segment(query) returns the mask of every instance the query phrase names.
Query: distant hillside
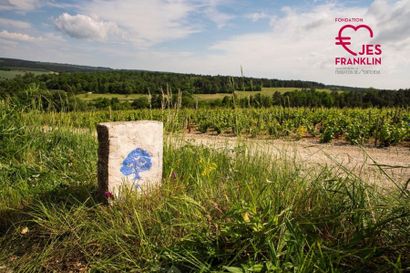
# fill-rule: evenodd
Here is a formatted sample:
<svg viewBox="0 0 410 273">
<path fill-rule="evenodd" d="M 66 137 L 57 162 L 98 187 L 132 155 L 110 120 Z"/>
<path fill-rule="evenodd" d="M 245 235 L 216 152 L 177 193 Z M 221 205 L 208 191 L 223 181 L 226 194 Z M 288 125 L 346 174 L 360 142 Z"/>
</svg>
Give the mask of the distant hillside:
<svg viewBox="0 0 410 273">
<path fill-rule="evenodd" d="M 128 94 L 137 93 L 135 94 L 160 93 L 169 88 L 173 91 L 180 90 L 200 94 L 230 93 L 235 90 L 244 91 L 260 91 L 264 88 L 305 88 L 326 89 L 334 91 L 358 91 L 364 92 L 370 89 L 365 88 L 331 85 L 326 85 L 322 83 L 311 81 L 270 79 L 264 78 L 227 76 L 217 75 L 204 75 L 181 73 L 140 70 L 134 69 L 135 70 L 114 69 L 107 67 L 98 67 L 68 64 L 53 63 L 0 57 L 0 80 L 5 79 L 12 79 L 18 75 L 24 75 L 25 72 L 29 72 L 40 77 L 35 80 L 45 84 L 47 88 L 79 93 L 86 92 L 105 93 Z"/>
<path fill-rule="evenodd" d="M 73 72 L 96 71 L 108 71 L 113 69 L 106 67 L 97 67 L 77 65 L 67 64 L 54 63 L 34 61 L 23 60 L 19 59 L 7 58 L 0 58 L 0 70 L 13 70 L 32 71 L 36 71 L 59 72 Z"/>
<path fill-rule="evenodd" d="M 5 90 L 14 90 L 18 87 L 22 87 L 31 82 L 36 82 L 48 89 L 53 90 L 63 90 L 67 92 L 74 93 L 92 92 L 97 93 L 130 94 L 137 94 L 160 93 L 169 91 L 174 92 L 180 90 L 184 92 L 202 94 L 231 93 L 236 90 L 247 91 L 261 91 L 263 87 L 325 88 L 325 84 L 309 81 L 268 79 L 262 78 L 202 75 L 181 73 L 148 71 L 140 70 L 126 70 L 114 69 L 103 67 L 95 67 L 30 61 L 6 58 L 0 58 L 0 72 L 12 72 L 17 75 L 21 74 L 21 71 L 33 72 L 38 77 L 32 78 L 16 78 L 14 82 L 11 75 L 7 75 L 11 81 L 2 83 Z"/>
</svg>

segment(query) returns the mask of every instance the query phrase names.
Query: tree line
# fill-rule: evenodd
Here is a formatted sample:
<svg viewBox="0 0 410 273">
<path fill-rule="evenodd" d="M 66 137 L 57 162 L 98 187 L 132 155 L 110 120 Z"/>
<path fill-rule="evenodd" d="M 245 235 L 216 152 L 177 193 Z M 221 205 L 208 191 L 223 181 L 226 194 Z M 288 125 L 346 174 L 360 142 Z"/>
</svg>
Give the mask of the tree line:
<svg viewBox="0 0 410 273">
<path fill-rule="evenodd" d="M 355 91 L 332 91 L 328 92 L 322 91 L 318 91 L 314 89 L 303 89 L 282 93 L 276 92 L 271 96 L 263 95 L 259 93 L 255 95 L 247 97 L 239 98 L 236 103 L 241 107 L 268 107 L 273 106 L 296 107 L 336 107 L 340 108 L 351 107 L 359 107 L 363 108 L 372 107 L 406 107 L 410 106 L 410 89 L 392 90 L 381 90 L 369 89 L 361 92 Z M 235 97 L 226 97 L 220 102 L 226 106 L 232 106 L 235 102 Z"/>
<path fill-rule="evenodd" d="M 43 109 L 61 111 L 100 109 L 110 108 L 115 110 L 128 109 L 179 107 L 268 107 L 273 106 L 296 107 L 391 107 L 395 106 L 410 107 L 410 89 L 392 90 L 362 89 L 348 89 L 351 91 L 318 91 L 313 87 L 303 87 L 311 85 L 322 88 L 327 86 L 311 82 L 270 80 L 247 78 L 240 78 L 220 76 L 195 76 L 184 74 L 147 72 L 147 77 L 142 77 L 141 82 L 148 83 L 151 76 L 153 80 L 152 85 L 160 89 L 147 89 L 147 95 L 131 101 L 121 101 L 115 98 L 111 99 L 98 99 L 88 102 L 83 101 L 74 96 L 82 90 L 77 83 L 86 85 L 86 80 L 90 78 L 90 83 L 108 81 L 117 84 L 123 84 L 122 79 L 130 79 L 131 75 L 141 75 L 137 73 L 124 71 L 124 75 L 116 71 L 115 73 L 107 72 L 86 72 L 64 73 L 57 75 L 42 75 L 36 76 L 29 74 L 12 79 L 0 81 L 0 99 L 11 98 L 22 105 L 30 107 L 34 105 Z M 291 87 L 291 84 L 302 86 L 302 89 L 283 93 L 277 92 L 269 96 L 258 93 L 248 96 L 240 96 L 232 90 L 247 90 L 258 91 L 264 85 L 279 85 L 276 87 Z M 209 94 L 213 89 L 203 88 L 208 85 L 229 86 L 229 81 L 231 86 L 224 99 L 215 99 L 203 101 L 199 101 L 193 96 L 197 93 L 207 93 L 199 90 L 208 90 Z M 192 86 L 199 86 L 200 82 L 202 87 L 192 92 Z M 102 75 L 112 75 L 104 80 Z M 58 84 L 68 83 L 64 88 Z M 258 82 L 257 89 L 253 84 Z M 77 86 L 75 90 L 70 86 Z M 67 80 L 73 78 L 77 81 Z M 183 88 L 184 84 L 189 87 Z"/>
<path fill-rule="evenodd" d="M 261 91 L 262 87 L 285 87 L 308 88 L 324 88 L 323 84 L 309 81 L 264 79 L 245 77 L 215 76 L 161 72 L 139 71 L 117 70 L 113 71 L 77 72 L 70 72 L 46 74 L 36 76 L 28 74 L 24 76 L 18 77 L 0 84 L 0 88 L 11 90 L 16 90 L 28 82 L 34 82 L 47 89 L 54 90 L 62 90 L 71 93 L 79 93 L 90 92 L 103 94 L 107 93 L 116 94 L 159 94 L 169 90 L 173 93 L 180 91 L 187 93 L 196 94 L 230 93 L 235 90 L 252 91 Z"/>
<path fill-rule="evenodd" d="M 202 101 L 198 101 L 190 94 L 174 94 L 170 95 L 155 94 L 151 96 L 144 96 L 131 101 L 122 102 L 117 98 L 101 98 L 90 102 L 89 106 L 98 109 L 104 109 L 109 107 L 114 110 L 129 109 L 180 107 L 192 108 L 201 107 L 227 107 L 232 108 L 236 107 L 245 108 L 265 108 L 274 106 L 293 107 L 335 107 L 339 108 L 356 107 L 362 108 L 375 107 L 410 107 L 410 90 L 400 90 L 396 91 L 386 90 L 374 90 L 370 89 L 362 92 L 353 91 L 337 92 L 330 92 L 318 91 L 314 89 L 303 89 L 283 93 L 279 92 L 275 92 L 272 96 L 263 95 L 258 93 L 244 97 L 239 97 L 236 93 L 233 95 L 227 95 L 221 99 L 217 99 Z"/>
</svg>

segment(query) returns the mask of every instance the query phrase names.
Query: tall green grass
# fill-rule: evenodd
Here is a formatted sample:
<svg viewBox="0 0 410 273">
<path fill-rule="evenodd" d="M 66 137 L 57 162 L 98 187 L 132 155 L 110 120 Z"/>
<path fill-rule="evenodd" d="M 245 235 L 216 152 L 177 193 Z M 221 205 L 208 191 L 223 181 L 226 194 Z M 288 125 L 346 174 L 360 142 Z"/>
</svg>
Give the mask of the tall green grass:
<svg viewBox="0 0 410 273">
<path fill-rule="evenodd" d="M 124 198 L 116 201 L 113 206 L 106 206 L 96 195 L 96 177 L 97 145 L 93 131 L 78 131 L 69 125 L 45 128 L 38 120 L 22 118 L 21 113 L 4 104 L 0 104 L 0 265 L 18 272 L 292 272 L 403 272 L 410 269 L 410 192 L 397 189 L 386 192 L 369 185 L 353 175 L 336 176 L 334 170 L 325 168 L 308 171 L 301 165 L 289 159 L 273 160 L 263 155 L 250 154 L 244 147 L 221 151 L 187 145 L 166 145 L 164 152 L 164 177 L 162 186 L 147 194 L 124 193 Z"/>
</svg>

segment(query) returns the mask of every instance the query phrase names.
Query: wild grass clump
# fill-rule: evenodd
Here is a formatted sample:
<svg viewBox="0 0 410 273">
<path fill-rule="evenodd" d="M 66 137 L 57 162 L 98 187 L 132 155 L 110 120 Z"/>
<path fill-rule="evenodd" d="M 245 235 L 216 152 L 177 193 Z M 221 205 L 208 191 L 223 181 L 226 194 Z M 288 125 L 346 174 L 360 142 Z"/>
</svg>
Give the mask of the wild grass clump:
<svg viewBox="0 0 410 273">
<path fill-rule="evenodd" d="M 96 140 L 89 131 L 73 131 L 68 127 L 46 130 L 21 122 L 19 114 L 4 106 L 1 110 L 2 119 L 0 136 L 7 145 L 7 150 L 1 146 L 0 215 L 0 264 L 19 272 L 79 272 L 83 271 L 102 272 L 342 272 L 402 272 L 410 268 L 410 202 L 408 192 L 402 190 L 383 192 L 352 175 L 336 176 L 334 170 L 325 168 L 311 171 L 288 159 L 274 161 L 262 155 L 251 154 L 243 147 L 221 151 L 188 145 L 166 145 L 164 152 L 164 177 L 162 186 L 146 194 L 126 193 L 111 206 L 100 203 L 94 193 L 96 189 Z"/>
</svg>

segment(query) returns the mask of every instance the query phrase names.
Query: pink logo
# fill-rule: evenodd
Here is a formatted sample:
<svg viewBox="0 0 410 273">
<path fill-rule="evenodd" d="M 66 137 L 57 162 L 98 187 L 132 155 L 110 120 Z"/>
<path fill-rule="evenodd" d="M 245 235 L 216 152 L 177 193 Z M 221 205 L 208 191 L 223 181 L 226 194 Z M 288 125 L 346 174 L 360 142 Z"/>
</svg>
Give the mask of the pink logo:
<svg viewBox="0 0 410 273">
<path fill-rule="evenodd" d="M 381 55 L 382 53 L 381 44 L 362 44 L 360 49 L 361 50 L 357 52 L 352 48 L 351 37 L 343 33 L 347 29 L 351 29 L 356 32 L 362 29 L 369 33 L 370 38 L 373 38 L 374 34 L 372 29 L 369 25 L 361 24 L 356 26 L 349 24 L 342 26 L 339 30 L 336 40 L 335 44 L 343 47 L 345 51 L 354 56 L 359 55 L 363 57 L 344 58 L 346 57 L 335 57 L 335 65 L 381 65 L 381 56 L 374 57 L 374 55 Z"/>
</svg>

